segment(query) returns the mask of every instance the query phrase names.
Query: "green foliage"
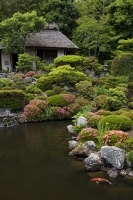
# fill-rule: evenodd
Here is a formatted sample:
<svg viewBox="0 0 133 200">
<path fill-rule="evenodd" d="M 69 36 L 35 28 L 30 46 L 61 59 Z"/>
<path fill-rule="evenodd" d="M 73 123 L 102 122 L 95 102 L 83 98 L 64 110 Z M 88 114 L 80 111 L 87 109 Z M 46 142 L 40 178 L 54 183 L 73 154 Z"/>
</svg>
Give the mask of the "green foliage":
<svg viewBox="0 0 133 200">
<path fill-rule="evenodd" d="M 117 110 L 121 108 L 124 104 L 126 104 L 127 99 L 125 93 L 122 91 L 115 89 L 117 88 L 113 89 L 111 87 L 108 91 L 108 97 L 106 99 L 106 108 L 109 110 Z"/>
<path fill-rule="evenodd" d="M 58 24 L 61 31 L 63 33 L 70 38 L 71 38 L 72 34 L 72 30 L 76 27 L 76 21 L 79 15 L 78 9 L 77 9 L 75 1 L 71 0 L 50 0 L 42 4 L 41 9 L 42 15 L 45 16 L 47 22 L 49 23 L 54 22 Z"/>
<path fill-rule="evenodd" d="M 133 164 L 133 151 L 132 149 L 129 153 L 128 151 L 127 157 L 130 163 Z"/>
<path fill-rule="evenodd" d="M 54 64 L 58 66 L 65 65 L 71 65 L 69 66 L 73 67 L 77 69 L 78 66 L 83 66 L 84 57 L 77 55 L 63 55 L 65 56 L 61 56 L 54 59 Z"/>
<path fill-rule="evenodd" d="M 26 53 L 22 53 L 24 54 L 19 54 L 18 56 L 18 60 L 17 65 L 16 67 L 18 71 L 25 72 L 25 73 L 33 70 L 36 70 L 37 67 L 38 69 L 42 67 L 42 65 L 39 57 L 35 56 L 32 56 Z M 36 65 L 36 69 L 35 67 Z"/>
<path fill-rule="evenodd" d="M 0 91 L 3 87 L 7 86 L 11 86 L 13 83 L 10 79 L 6 78 L 0 78 Z"/>
<path fill-rule="evenodd" d="M 23 91 L 19 90 L 13 90 L 7 91 L 9 90 L 5 91 L 7 90 L 3 91 L 5 90 L 1 91 L 0 92 L 0 107 L 3 108 L 10 108 L 12 112 L 13 111 L 22 111 L 25 105 L 25 93 Z"/>
<path fill-rule="evenodd" d="M 129 89 L 133 89 L 133 81 L 128 83 L 128 87 Z"/>
<path fill-rule="evenodd" d="M 74 81 L 79 81 L 84 80 L 85 76 L 85 74 L 81 72 L 75 70 L 75 69 L 68 65 L 63 65 L 65 66 L 60 66 L 51 70 L 52 71 L 48 74 L 51 79 L 54 80 L 59 86 L 62 83 L 66 85 L 67 84 Z"/>
<path fill-rule="evenodd" d="M 67 119 L 71 119 L 72 117 L 72 116 L 76 115 L 79 111 L 81 107 L 78 103 L 72 103 L 65 108 L 66 110 L 66 117 Z"/>
<path fill-rule="evenodd" d="M 102 86 L 97 85 L 99 86 L 95 86 L 94 91 L 95 89 L 95 94 L 96 96 L 103 95 L 107 95 L 108 93 L 108 91 L 103 84 Z"/>
<path fill-rule="evenodd" d="M 77 126 L 74 126 L 73 130 L 75 132 L 73 133 L 77 135 L 84 127 L 85 129 L 85 125 L 83 124 Z"/>
<path fill-rule="evenodd" d="M 52 90 L 49 90 L 45 91 L 45 92 L 48 97 L 51 96 L 55 95 L 54 91 Z"/>
<path fill-rule="evenodd" d="M 29 102 L 35 98 L 35 95 L 30 93 L 27 93 L 25 97 L 25 105 L 29 104 Z"/>
<path fill-rule="evenodd" d="M 89 115 L 87 114 L 93 110 L 93 105 L 90 103 L 86 105 L 81 107 L 80 111 L 75 115 L 72 117 L 74 119 L 73 122 L 77 121 L 77 120 L 80 116 L 84 116 L 85 117 Z"/>
<path fill-rule="evenodd" d="M 120 148 L 125 150 L 127 152 L 131 152 L 129 151 L 133 150 L 133 137 L 129 137 L 121 143 L 114 145 Z"/>
<path fill-rule="evenodd" d="M 131 119 L 129 117 L 121 115 L 109 115 L 107 116 L 103 116 L 102 118 L 99 122 L 100 125 L 104 127 L 107 126 L 109 127 L 109 130 L 121 130 L 125 131 L 131 129 L 133 125 L 133 123 Z"/>
<path fill-rule="evenodd" d="M 59 94 L 64 90 L 59 86 L 53 86 L 53 90 L 55 94 Z"/>
<path fill-rule="evenodd" d="M 104 66 L 100 64 L 98 59 L 97 59 L 93 56 L 88 56 L 90 57 L 85 57 L 83 61 L 83 65 L 82 69 L 85 69 L 83 70 L 88 69 L 95 72 L 96 75 L 98 75 L 104 72 Z"/>
<path fill-rule="evenodd" d="M 93 87 L 91 82 L 87 81 L 80 81 L 80 82 L 75 84 L 76 90 L 77 88 L 78 95 L 80 95 L 85 98 L 89 99 L 93 99 L 92 98 L 94 94 L 94 87 Z"/>
<path fill-rule="evenodd" d="M 99 95 L 97 96 L 92 100 L 96 103 L 97 109 L 104 108 L 105 108 L 107 96 L 105 95 Z"/>
<path fill-rule="evenodd" d="M 23 14 L 19 12 L 15 13 L 12 17 L 4 20 L 0 23 L 0 38 L 2 38 L 2 46 L 4 46 L 6 51 L 14 53 L 24 53 L 25 51 L 25 44 L 26 40 L 30 35 L 30 34 L 34 32 L 34 33 L 44 28 L 45 24 L 45 21 L 43 17 L 38 17 L 36 11 L 32 11 L 31 13 L 29 12 Z"/>
<path fill-rule="evenodd" d="M 131 53 L 123 53 L 117 56 L 113 59 L 111 67 L 111 71 L 112 75 L 119 76 L 124 75 L 128 75 L 133 72 L 133 54 Z"/>
<path fill-rule="evenodd" d="M 41 90 L 37 87 L 35 86 L 37 85 L 32 84 L 26 87 L 26 93 L 39 94 L 41 94 Z"/>
<path fill-rule="evenodd" d="M 52 79 L 50 77 L 46 76 L 43 76 L 37 79 L 37 87 L 41 89 L 43 91 L 45 91 L 53 88 L 52 83 Z"/>
<path fill-rule="evenodd" d="M 133 109 L 133 102 L 129 102 L 128 105 L 129 108 L 132 109 Z"/>
<path fill-rule="evenodd" d="M 98 123 L 102 118 L 102 116 L 95 114 L 91 116 L 90 116 L 88 120 L 88 123 L 90 127 L 94 128 L 98 128 Z"/>
</svg>

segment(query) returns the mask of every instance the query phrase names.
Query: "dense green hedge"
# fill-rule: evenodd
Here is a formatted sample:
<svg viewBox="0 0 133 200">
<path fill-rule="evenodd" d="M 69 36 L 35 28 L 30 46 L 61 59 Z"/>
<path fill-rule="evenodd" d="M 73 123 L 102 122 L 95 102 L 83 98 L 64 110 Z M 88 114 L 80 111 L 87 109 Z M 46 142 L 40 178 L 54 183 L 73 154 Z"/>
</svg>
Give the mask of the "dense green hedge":
<svg viewBox="0 0 133 200">
<path fill-rule="evenodd" d="M 131 53 L 123 53 L 121 54 L 117 56 L 116 56 L 112 62 L 111 71 L 112 75 L 118 75 L 116 76 L 123 75 L 130 75 L 128 74 L 133 73 L 133 54 Z"/>
<path fill-rule="evenodd" d="M 20 90 L 2 90 L 4 91 L 0 91 L 0 108 L 10 108 L 12 112 L 13 111 L 19 111 L 23 110 L 23 109 L 25 105 L 25 98 L 26 96 L 24 92 Z"/>
<path fill-rule="evenodd" d="M 106 127 L 110 130 L 121 130 L 125 131 L 131 129 L 133 125 L 133 124 L 132 120 L 129 117 L 121 115 L 110 115 L 106 116 L 102 117 L 102 118 L 99 122 L 99 123 L 102 127 Z"/>
</svg>

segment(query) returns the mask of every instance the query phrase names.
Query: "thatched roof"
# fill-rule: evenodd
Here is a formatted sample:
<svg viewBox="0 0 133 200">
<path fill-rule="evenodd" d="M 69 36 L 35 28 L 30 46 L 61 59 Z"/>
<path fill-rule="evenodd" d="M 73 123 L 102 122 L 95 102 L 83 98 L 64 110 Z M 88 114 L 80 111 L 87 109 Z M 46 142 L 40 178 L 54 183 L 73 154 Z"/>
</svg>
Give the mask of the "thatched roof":
<svg viewBox="0 0 133 200">
<path fill-rule="evenodd" d="M 43 31 L 41 31 L 30 36 L 31 37 L 27 39 L 26 43 L 26 47 L 31 47 L 48 48 L 58 48 L 69 49 L 74 50 L 79 49 L 77 45 L 76 45 L 63 34 L 56 28 L 52 29 L 48 28 L 50 29 L 46 29 Z"/>
</svg>

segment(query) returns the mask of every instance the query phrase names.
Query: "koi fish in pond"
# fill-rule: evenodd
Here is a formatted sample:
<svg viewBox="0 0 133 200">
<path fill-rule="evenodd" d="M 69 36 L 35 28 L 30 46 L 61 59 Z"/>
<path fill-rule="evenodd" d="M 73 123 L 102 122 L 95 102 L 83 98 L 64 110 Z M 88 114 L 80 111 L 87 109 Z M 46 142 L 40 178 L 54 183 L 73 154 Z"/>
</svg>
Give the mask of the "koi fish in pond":
<svg viewBox="0 0 133 200">
<path fill-rule="evenodd" d="M 95 181 L 97 183 L 102 182 L 106 182 L 112 185 L 112 184 L 109 180 L 102 178 L 92 178 L 91 181 Z"/>
</svg>

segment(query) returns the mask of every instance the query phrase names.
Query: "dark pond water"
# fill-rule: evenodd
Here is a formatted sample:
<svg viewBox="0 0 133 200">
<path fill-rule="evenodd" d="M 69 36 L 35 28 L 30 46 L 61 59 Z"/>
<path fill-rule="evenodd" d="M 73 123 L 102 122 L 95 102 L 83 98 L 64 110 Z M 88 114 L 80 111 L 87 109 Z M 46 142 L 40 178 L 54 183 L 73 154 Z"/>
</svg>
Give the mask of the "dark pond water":
<svg viewBox="0 0 133 200">
<path fill-rule="evenodd" d="M 16 126 L 9 128 L 1 128 L 0 131 L 0 200 L 79 200 L 83 199 L 98 200 L 108 199 L 109 200 L 129 200 L 133 199 L 133 181 L 120 178 L 116 180 L 113 185 L 106 184 L 102 183 L 98 184 L 91 182 L 90 177 L 86 171 L 82 162 L 75 159 L 69 156 L 68 142 L 71 138 L 67 130 L 66 126 L 72 122 L 69 121 L 57 121 L 53 122 L 46 122 L 26 124 Z M 91 176 L 99 176 L 106 177 L 105 174 L 98 174 L 91 174 Z"/>
</svg>

